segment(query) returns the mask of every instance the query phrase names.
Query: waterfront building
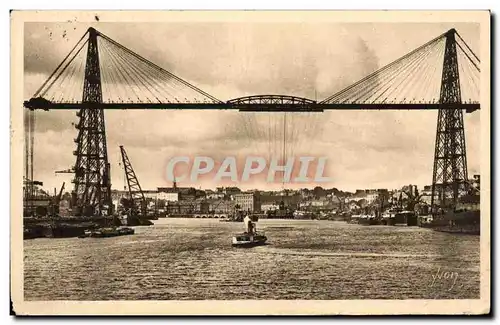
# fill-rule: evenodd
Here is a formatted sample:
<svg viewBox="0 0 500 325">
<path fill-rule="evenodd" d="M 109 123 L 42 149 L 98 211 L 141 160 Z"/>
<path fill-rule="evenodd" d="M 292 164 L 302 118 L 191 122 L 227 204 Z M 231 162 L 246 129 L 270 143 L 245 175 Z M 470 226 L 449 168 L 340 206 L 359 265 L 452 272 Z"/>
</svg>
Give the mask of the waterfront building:
<svg viewBox="0 0 500 325">
<path fill-rule="evenodd" d="M 204 200 L 191 200 L 189 201 L 185 201 L 169 202 L 165 207 L 167 214 L 182 214 L 186 215 L 198 213 L 209 213 L 209 203 Z"/>
<path fill-rule="evenodd" d="M 209 212 L 217 214 L 230 214 L 234 213 L 235 209 L 235 201 L 231 200 L 217 199 L 213 199 L 211 200 L 207 200 L 207 201 L 209 205 Z"/>
<path fill-rule="evenodd" d="M 279 204 L 273 203 L 262 203 L 261 206 L 261 210 L 262 212 L 275 211 L 279 209 Z"/>
<path fill-rule="evenodd" d="M 179 193 L 177 189 L 178 188 L 171 188 L 159 187 L 157 196 L 158 200 L 163 200 L 167 202 L 175 202 L 179 201 Z"/>
<path fill-rule="evenodd" d="M 260 195 L 256 193 L 250 193 L 245 192 L 241 193 L 232 195 L 234 202 L 235 200 L 235 205 L 238 205 L 242 211 L 249 212 L 260 212 L 261 208 L 260 203 Z"/>
</svg>

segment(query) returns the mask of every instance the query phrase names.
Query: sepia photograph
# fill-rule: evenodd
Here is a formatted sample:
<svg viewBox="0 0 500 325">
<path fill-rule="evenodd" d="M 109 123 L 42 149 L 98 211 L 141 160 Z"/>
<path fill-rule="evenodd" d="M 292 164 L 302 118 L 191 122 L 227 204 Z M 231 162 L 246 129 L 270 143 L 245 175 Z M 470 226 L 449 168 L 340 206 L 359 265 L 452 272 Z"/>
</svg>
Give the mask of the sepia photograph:
<svg viewBox="0 0 500 325">
<path fill-rule="evenodd" d="M 490 12 L 310 11 L 162 11 L 11 11 L 12 100 L 11 105 L 11 298 L 15 313 L 27 315 L 112 314 L 309 314 L 482 314 L 490 309 Z"/>
</svg>

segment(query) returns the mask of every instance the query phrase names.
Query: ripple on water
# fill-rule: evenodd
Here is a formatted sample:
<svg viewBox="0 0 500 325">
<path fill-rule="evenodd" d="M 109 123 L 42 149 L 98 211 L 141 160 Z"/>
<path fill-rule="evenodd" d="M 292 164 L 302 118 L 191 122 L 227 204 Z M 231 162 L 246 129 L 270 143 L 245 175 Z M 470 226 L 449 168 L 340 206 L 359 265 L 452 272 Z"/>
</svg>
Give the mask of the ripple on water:
<svg viewBox="0 0 500 325">
<path fill-rule="evenodd" d="M 336 222 L 284 220 L 259 220 L 260 228 L 265 230 L 270 245 L 249 249 L 231 248 L 230 243 L 232 234 L 241 231 L 241 225 L 236 223 L 221 223 L 216 220 L 162 219 L 153 227 L 140 227 L 134 236 L 99 239 L 38 239 L 25 241 L 25 296 L 27 300 L 50 300 L 171 299 L 182 300 L 221 299 L 424 299 L 477 298 L 479 294 L 479 236 L 455 236 L 412 227 L 367 227 Z M 453 286 L 448 282 L 432 283 L 433 277 L 439 271 L 458 272 L 460 284 Z"/>
</svg>

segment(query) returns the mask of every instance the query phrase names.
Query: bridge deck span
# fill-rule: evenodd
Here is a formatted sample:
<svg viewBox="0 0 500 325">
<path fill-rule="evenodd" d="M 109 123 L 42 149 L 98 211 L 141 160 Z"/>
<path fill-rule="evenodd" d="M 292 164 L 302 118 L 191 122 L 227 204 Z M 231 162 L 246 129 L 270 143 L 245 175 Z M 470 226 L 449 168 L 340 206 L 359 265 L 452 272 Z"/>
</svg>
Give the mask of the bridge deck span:
<svg viewBox="0 0 500 325">
<path fill-rule="evenodd" d="M 450 109 L 462 109 L 471 112 L 480 109 L 480 104 L 476 103 L 454 104 L 363 104 L 326 104 L 318 103 L 296 104 L 280 104 L 244 103 L 52 103 L 48 102 L 42 103 L 35 103 L 28 101 L 23 104 L 27 109 L 56 110 L 66 110 L 88 108 L 114 110 L 142 110 L 146 109 L 153 110 L 236 110 L 244 112 L 322 112 L 328 110 L 427 110 Z"/>
</svg>

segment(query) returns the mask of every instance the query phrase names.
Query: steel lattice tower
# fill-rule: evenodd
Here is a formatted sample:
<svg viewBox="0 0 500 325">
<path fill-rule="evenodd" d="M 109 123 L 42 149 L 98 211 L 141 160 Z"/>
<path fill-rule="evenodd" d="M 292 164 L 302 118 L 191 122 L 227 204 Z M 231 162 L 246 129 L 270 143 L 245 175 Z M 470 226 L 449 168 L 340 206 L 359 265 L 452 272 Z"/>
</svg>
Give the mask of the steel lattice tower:
<svg viewBox="0 0 500 325">
<path fill-rule="evenodd" d="M 466 185 L 468 177 L 464 128 L 463 113 L 462 109 L 454 109 L 444 108 L 438 110 L 438 117 L 435 148 L 431 205 L 434 209 L 435 205 L 445 208 L 453 208 L 456 206 L 458 199 L 466 190 Z M 440 104 L 461 104 L 461 94 L 457 56 L 455 35 L 456 31 L 452 29 L 445 34 L 446 39 L 440 95 Z"/>
<path fill-rule="evenodd" d="M 123 146 L 120 146 L 121 154 L 127 182 L 128 186 L 130 199 L 132 203 L 133 208 L 137 214 L 137 208 L 140 207 L 141 212 L 144 217 L 146 214 L 146 202 L 145 197 L 136 175 L 131 164 L 129 159 Z"/>
<path fill-rule="evenodd" d="M 112 206 L 111 197 L 110 166 L 108 160 L 105 128 L 104 109 L 82 108 L 76 113 L 80 120 L 75 127 L 79 130 L 76 140 L 77 149 L 74 153 L 76 157 L 73 197 L 73 207 L 77 209 L 76 214 L 85 216 L 102 215 L 104 210 L 108 209 L 108 215 Z M 98 32 L 91 27 L 88 31 L 88 46 L 85 70 L 85 76 L 82 103 L 102 103 L 101 73 L 100 73 L 98 44 L 97 40 Z"/>
</svg>

